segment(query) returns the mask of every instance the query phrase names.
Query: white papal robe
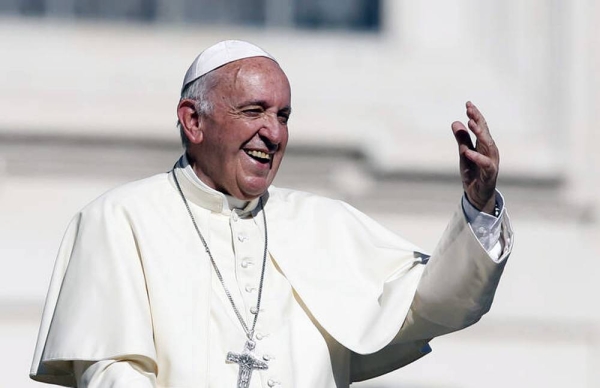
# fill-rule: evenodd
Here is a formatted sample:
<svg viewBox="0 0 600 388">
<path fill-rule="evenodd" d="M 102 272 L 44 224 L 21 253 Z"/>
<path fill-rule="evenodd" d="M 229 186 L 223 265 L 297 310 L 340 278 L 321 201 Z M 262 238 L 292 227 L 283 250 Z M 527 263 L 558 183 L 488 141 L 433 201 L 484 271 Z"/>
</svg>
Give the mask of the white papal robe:
<svg viewBox="0 0 600 388">
<path fill-rule="evenodd" d="M 271 187 L 262 199 L 267 220 L 268 254 L 262 304 L 256 329 L 256 353 L 269 363 L 269 369 L 254 372 L 250 387 L 348 387 L 349 383 L 381 375 L 413 361 L 428 353 L 430 338 L 466 327 L 488 311 L 513 241 L 507 215 L 502 214 L 503 251 L 499 260 L 492 260 L 469 227 L 460 208 L 455 213 L 431 258 L 416 247 L 386 229 L 347 204 L 306 193 Z M 164 173 L 114 189 L 84 208 L 70 223 L 58 255 L 46 303 L 31 372 L 36 380 L 69 386 L 86 385 L 106 386 L 118 382 L 170 388 L 199 387 L 235 387 L 238 365 L 225 362 L 227 351 L 241 352 L 246 337 L 216 276 L 174 183 L 172 174 Z M 191 168 L 179 164 L 175 171 L 195 217 L 234 300 L 247 323 L 252 321 L 255 310 L 265 234 L 259 200 L 252 201 L 243 209 L 229 210 L 224 196 L 197 183 Z"/>
</svg>

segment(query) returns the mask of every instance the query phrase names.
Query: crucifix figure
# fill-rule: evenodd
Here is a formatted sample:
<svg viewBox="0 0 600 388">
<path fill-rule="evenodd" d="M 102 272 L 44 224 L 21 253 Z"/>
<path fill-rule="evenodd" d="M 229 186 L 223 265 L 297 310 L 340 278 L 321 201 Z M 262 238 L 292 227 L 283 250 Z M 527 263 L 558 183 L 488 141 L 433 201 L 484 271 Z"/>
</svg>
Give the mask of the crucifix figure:
<svg viewBox="0 0 600 388">
<path fill-rule="evenodd" d="M 250 340 L 246 342 L 244 350 L 240 355 L 232 352 L 228 352 L 226 361 L 239 364 L 239 371 L 237 388 L 248 388 L 253 370 L 258 369 L 268 369 L 268 364 L 265 362 L 256 358 L 253 352 L 255 345 L 254 341 Z"/>
</svg>

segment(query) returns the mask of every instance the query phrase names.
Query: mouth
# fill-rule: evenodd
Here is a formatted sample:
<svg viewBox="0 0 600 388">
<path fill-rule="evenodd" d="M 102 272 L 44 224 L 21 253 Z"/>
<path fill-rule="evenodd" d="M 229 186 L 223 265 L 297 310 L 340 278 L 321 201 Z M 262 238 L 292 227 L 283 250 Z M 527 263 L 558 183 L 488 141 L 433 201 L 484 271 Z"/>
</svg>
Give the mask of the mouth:
<svg viewBox="0 0 600 388">
<path fill-rule="evenodd" d="M 244 150 L 245 153 L 253 159 L 261 163 L 265 164 L 270 163 L 272 159 L 272 155 L 262 151 L 254 150 Z"/>
</svg>

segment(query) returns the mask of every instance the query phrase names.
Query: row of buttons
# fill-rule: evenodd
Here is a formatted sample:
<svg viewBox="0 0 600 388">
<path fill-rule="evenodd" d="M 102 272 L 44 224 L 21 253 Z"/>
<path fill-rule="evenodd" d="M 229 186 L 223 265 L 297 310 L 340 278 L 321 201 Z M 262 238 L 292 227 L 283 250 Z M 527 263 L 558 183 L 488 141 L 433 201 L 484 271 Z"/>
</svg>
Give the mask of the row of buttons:
<svg viewBox="0 0 600 388">
<path fill-rule="evenodd" d="M 252 260 L 246 258 L 241 261 L 240 266 L 245 269 L 247 269 L 255 264 Z M 272 388 L 273 387 L 280 386 L 281 382 L 271 377 L 267 382 L 267 386 Z M 248 235 L 242 232 L 237 235 L 237 240 L 241 243 L 246 243 L 249 239 Z M 256 332 L 255 335 L 256 340 L 262 340 L 269 336 L 269 333 Z M 247 293 L 251 293 L 257 291 L 257 287 L 247 284 L 244 289 Z M 265 354 L 261 357 L 266 361 L 271 361 L 275 359 L 274 355 L 269 354 Z M 236 223 L 240 218 L 236 211 L 232 211 L 231 218 Z M 250 307 L 250 312 L 253 314 L 257 314 L 258 310 L 256 306 Z M 264 312 L 264 307 L 259 310 Z"/>
</svg>

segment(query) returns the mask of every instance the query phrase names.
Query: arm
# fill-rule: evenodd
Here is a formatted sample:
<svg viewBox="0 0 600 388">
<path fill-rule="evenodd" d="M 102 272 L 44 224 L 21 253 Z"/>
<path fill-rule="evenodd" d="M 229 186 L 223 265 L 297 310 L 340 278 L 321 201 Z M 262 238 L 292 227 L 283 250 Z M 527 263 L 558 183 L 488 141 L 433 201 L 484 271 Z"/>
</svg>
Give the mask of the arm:
<svg viewBox="0 0 600 388">
<path fill-rule="evenodd" d="M 456 331 L 475 323 L 490 309 L 499 280 L 512 247 L 513 240 L 510 222 L 503 205 L 503 198 L 495 191 L 499 160 L 499 154 L 484 118 L 474 105 L 468 101 L 467 105 L 468 127 L 477 137 L 477 147 L 473 146 L 468 132 L 462 123 L 456 122 L 451 126 L 459 147 L 460 171 L 466 198 L 452 218 L 433 254 L 428 261 L 418 286 L 412 303 L 401 328 L 391 343 L 374 354 L 362 355 L 354 353 L 352 357 L 352 381 L 359 381 L 386 373 L 416 360 L 431 351 L 428 342 L 434 337 Z M 493 217 L 497 199 L 500 210 L 497 218 Z"/>
<path fill-rule="evenodd" d="M 505 241 L 503 251 L 496 262 L 482 246 L 466 221 L 462 209 L 458 208 L 455 213 L 437 247 L 427 264 L 402 327 L 392 341 L 382 349 L 372 354 L 352 354 L 352 381 L 360 381 L 384 374 L 410 363 L 432 351 L 427 343 L 434 337 L 460 330 L 478 321 L 491 307 L 495 291 L 512 247 L 512 233 L 508 216 L 503 216 L 501 241 Z"/>
<path fill-rule="evenodd" d="M 512 232 L 501 195 L 495 191 L 499 165 L 499 151 L 491 135 L 485 118 L 471 102 L 467 102 L 468 129 L 477 137 L 475 147 L 465 126 L 459 121 L 452 123 L 452 130 L 458 145 L 461 177 L 466 198 L 461 207 L 463 214 L 454 216 L 426 267 L 408 315 L 395 341 L 430 338 L 461 329 L 478 321 L 489 309 L 507 258 L 512 247 Z M 492 231 L 480 226 L 471 227 L 471 223 L 483 225 L 486 217 L 498 216 L 497 224 L 492 224 Z M 497 203 L 501 211 L 496 216 L 494 212 Z"/>
<path fill-rule="evenodd" d="M 428 339 L 464 328 L 478 321 L 490 308 L 505 265 L 512 248 L 512 232 L 508 216 L 503 217 L 500 241 L 503 248 L 498 258 L 493 257 L 486 251 L 462 216 L 458 211 L 450 222 L 434 253 L 427 264 L 406 319 L 394 342 L 403 342 L 421 339 Z"/>
</svg>

